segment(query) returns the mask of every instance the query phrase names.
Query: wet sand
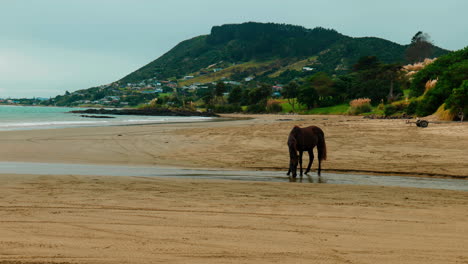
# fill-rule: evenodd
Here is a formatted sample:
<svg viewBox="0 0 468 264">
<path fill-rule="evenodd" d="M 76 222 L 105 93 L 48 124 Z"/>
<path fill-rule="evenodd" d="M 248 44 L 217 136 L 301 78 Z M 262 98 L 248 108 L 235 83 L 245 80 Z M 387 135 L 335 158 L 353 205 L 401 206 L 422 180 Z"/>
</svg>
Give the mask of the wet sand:
<svg viewBox="0 0 468 264">
<path fill-rule="evenodd" d="M 254 182 L 279 182 L 284 183 L 293 182 L 306 184 L 309 183 L 353 185 L 406 187 L 447 190 L 468 191 L 468 181 L 463 179 L 453 179 L 445 177 L 433 177 L 391 176 L 348 173 L 323 173 L 321 177 L 312 173 L 296 178 L 290 178 L 285 175 L 284 171 L 253 170 L 238 170 L 226 169 L 222 170 L 216 169 L 175 168 L 143 165 L 107 165 L 89 164 L 43 163 L 9 162 L 0 162 L 0 174 L 52 175 L 108 176 L 121 176 L 171 178 L 226 180 Z"/>
<path fill-rule="evenodd" d="M 285 183 L 240 182 L 235 181 L 65 175 L 18 175 L 0 174 L 0 264 L 29 263 L 468 263 L 468 192 L 394 187 Z M 226 122 L 26 131 L 0 132 L 0 154 L 3 161 L 28 162 L 176 166 L 199 168 L 212 168 L 285 170 L 287 163 L 286 137 L 293 125 L 318 125 L 325 131 L 329 158 L 323 165 L 328 171 L 370 171 L 446 176 L 468 176 L 468 124 L 431 124 L 424 129 L 406 125 L 400 120 L 367 120 L 353 117 L 329 116 L 260 116 L 255 119 Z"/>
<path fill-rule="evenodd" d="M 203 180 L 91 176 L 0 176 L 0 197 L 0 259 L 0 263 L 229 263 L 449 263 L 466 263 L 468 259 L 466 248 L 468 241 L 468 192 L 379 187 L 275 183 L 250 183 Z"/>
</svg>

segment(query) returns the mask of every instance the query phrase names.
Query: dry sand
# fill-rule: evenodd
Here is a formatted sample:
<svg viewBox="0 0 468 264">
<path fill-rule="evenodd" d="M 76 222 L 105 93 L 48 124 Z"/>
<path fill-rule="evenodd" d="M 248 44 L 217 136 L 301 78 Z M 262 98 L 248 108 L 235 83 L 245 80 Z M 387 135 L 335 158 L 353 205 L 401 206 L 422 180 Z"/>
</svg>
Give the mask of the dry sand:
<svg viewBox="0 0 468 264">
<path fill-rule="evenodd" d="M 24 176 L 0 176 L 1 191 L 0 196 L 0 259 L 9 260 L 1 263 L 49 263 L 59 262 L 82 263 L 370 263 L 468 263 L 468 226 L 468 192 L 378 187 L 272 183 L 245 183 L 233 181 L 178 180 L 126 177 Z"/>
<path fill-rule="evenodd" d="M 0 175 L 0 264 L 27 263 L 468 263 L 468 192 L 421 189 L 314 184 L 268 183 L 126 177 Z M 431 124 L 424 129 L 406 125 L 400 120 L 367 120 L 354 117 L 332 116 L 255 116 L 253 120 L 203 123 L 4 132 L 0 133 L 0 154 L 3 161 L 117 164 L 145 164 L 211 168 L 260 169 L 285 169 L 288 161 L 286 143 L 287 134 L 293 125 L 318 125 L 325 131 L 329 158 L 324 164 L 326 170 L 351 170 L 434 175 L 468 176 L 468 124 Z"/>
</svg>

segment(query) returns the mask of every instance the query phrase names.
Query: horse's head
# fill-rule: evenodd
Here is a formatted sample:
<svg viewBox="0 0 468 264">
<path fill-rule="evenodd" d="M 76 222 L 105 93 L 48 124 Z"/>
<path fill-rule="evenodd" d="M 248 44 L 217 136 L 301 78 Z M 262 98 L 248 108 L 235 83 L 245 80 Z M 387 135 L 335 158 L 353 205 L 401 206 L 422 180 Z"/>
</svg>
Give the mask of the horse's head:
<svg viewBox="0 0 468 264">
<path fill-rule="evenodd" d="M 297 155 L 294 157 L 290 157 L 289 171 L 292 173 L 292 177 L 295 178 L 296 178 L 297 174 L 298 159 Z"/>
</svg>

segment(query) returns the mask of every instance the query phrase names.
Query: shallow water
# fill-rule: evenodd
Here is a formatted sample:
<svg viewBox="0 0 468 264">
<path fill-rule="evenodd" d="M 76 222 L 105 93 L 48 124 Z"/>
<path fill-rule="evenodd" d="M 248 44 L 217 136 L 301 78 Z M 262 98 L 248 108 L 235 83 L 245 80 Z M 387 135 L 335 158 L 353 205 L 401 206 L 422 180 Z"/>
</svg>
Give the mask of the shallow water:
<svg viewBox="0 0 468 264">
<path fill-rule="evenodd" d="M 207 179 L 218 179 L 248 181 L 279 182 L 288 182 L 290 181 L 285 172 L 279 171 L 244 171 L 222 170 L 194 169 L 170 168 L 151 166 L 131 166 L 109 165 L 90 165 L 76 164 L 42 163 L 6 162 L 0 162 L 0 174 L 22 174 L 45 175 L 85 175 L 108 176 L 128 176 L 182 178 Z M 414 177 L 392 176 L 378 176 L 366 175 L 346 174 L 324 173 L 320 179 L 316 175 L 316 173 L 311 173 L 312 177 L 304 176 L 302 183 L 317 183 L 342 184 L 384 186 L 394 186 L 453 190 L 468 191 L 468 181 L 466 180 Z M 301 182 L 298 178 L 296 182 Z"/>
<path fill-rule="evenodd" d="M 20 106 L 8 106 L 0 105 L 0 131 L 19 130 L 30 130 L 75 127 L 128 125 L 139 124 L 155 124 L 160 123 L 183 122 L 211 121 L 215 119 L 210 117 L 195 117 L 163 116 L 147 116 L 121 115 L 113 116 L 114 118 L 107 119 L 82 117 L 81 114 L 68 113 L 74 110 L 84 110 L 79 108 L 55 107 Z M 93 116 L 91 113 L 87 116 Z"/>
</svg>

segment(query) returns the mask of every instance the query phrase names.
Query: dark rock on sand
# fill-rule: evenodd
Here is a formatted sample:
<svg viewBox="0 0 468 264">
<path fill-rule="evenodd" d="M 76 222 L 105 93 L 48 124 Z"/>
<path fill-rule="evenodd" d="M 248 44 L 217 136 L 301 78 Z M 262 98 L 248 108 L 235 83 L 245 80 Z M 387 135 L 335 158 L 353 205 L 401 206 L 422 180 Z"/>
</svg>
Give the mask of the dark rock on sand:
<svg viewBox="0 0 468 264">
<path fill-rule="evenodd" d="M 92 118 L 116 118 L 111 116 L 110 116 L 94 115 L 80 115 L 81 117 Z"/>
</svg>

